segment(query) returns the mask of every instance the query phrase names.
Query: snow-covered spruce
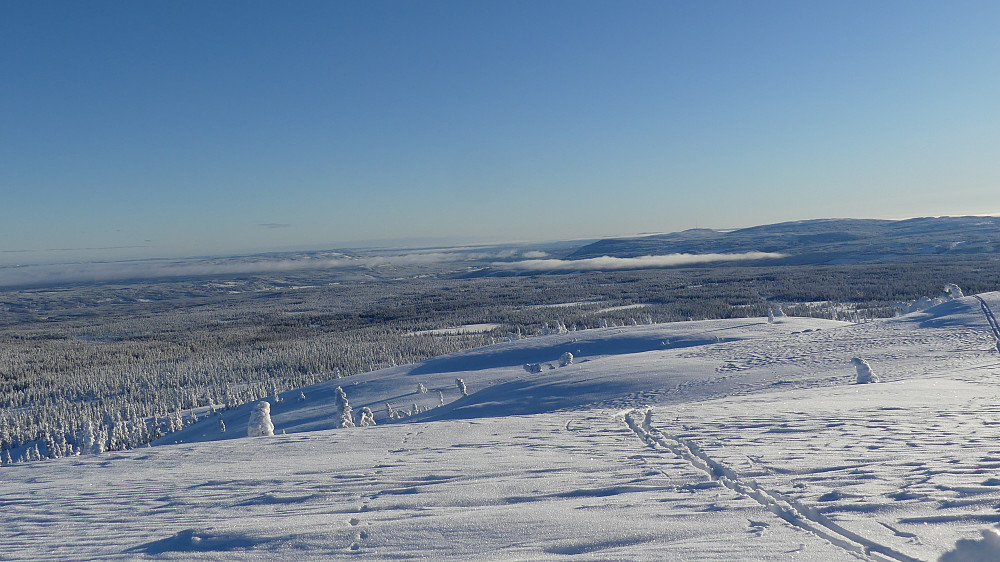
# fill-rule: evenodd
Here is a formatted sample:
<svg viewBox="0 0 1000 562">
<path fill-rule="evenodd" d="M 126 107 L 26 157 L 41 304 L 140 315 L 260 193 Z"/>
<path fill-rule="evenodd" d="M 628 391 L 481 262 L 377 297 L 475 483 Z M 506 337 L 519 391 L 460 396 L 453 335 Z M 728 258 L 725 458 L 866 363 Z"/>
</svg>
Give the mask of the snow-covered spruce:
<svg viewBox="0 0 1000 562">
<path fill-rule="evenodd" d="M 335 388 L 336 396 L 336 400 L 339 416 L 337 423 L 337 428 L 351 428 L 355 426 L 352 409 L 348 401 L 346 394 L 342 388 L 339 386 Z"/>
<path fill-rule="evenodd" d="M 851 360 L 852 365 L 856 366 L 857 376 L 857 384 L 877 383 L 881 381 L 879 378 L 873 371 L 870 365 L 866 360 L 856 357 Z"/>
<path fill-rule="evenodd" d="M 569 352 L 564 352 L 560 358 L 560 367 L 564 367 L 573 364 L 574 356 Z"/>
<path fill-rule="evenodd" d="M 468 392 L 466 384 L 464 380 L 460 378 L 456 378 L 456 384 L 458 388 L 460 395 L 464 397 L 468 396 Z"/>
<path fill-rule="evenodd" d="M 248 428 L 248 437 L 269 436 L 273 436 L 274 426 L 270 417 L 270 404 L 266 401 L 261 401 L 256 403 L 251 413 Z"/>
<path fill-rule="evenodd" d="M 421 394 L 425 394 L 429 391 L 423 383 L 418 383 L 417 388 L 417 393 Z"/>
<path fill-rule="evenodd" d="M 363 427 L 375 426 L 376 424 L 372 410 L 368 407 L 362 407 L 360 416 L 359 425 Z"/>
<path fill-rule="evenodd" d="M 958 299 L 964 297 L 964 293 L 958 285 L 952 283 L 944 284 L 943 291 L 946 295 L 952 299 Z"/>
</svg>

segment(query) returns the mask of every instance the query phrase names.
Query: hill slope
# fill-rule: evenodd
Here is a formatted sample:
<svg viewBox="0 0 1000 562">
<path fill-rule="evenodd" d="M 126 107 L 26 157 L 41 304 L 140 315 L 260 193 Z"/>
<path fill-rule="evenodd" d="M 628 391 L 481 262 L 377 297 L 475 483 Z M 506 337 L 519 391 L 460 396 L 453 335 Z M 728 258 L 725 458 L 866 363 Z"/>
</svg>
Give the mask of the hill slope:
<svg viewBox="0 0 1000 562">
<path fill-rule="evenodd" d="M 728 231 L 701 229 L 643 237 L 600 240 L 582 247 L 570 255 L 567 259 L 583 259 L 603 256 L 628 257 L 682 253 L 700 254 L 717 253 L 772 252 L 788 254 L 788 258 L 773 263 L 818 264 L 876 261 L 906 256 L 995 254 L 1000 248 L 1000 217 L 930 217 L 895 221 L 868 219 L 826 219 L 788 222 Z"/>
<path fill-rule="evenodd" d="M 1000 493 L 997 413 L 1000 395 L 995 338 L 979 301 L 971 296 L 899 319 L 857 325 L 793 317 L 771 324 L 762 319 L 708 321 L 583 331 L 516 341 L 321 384 L 285 394 L 271 407 L 276 430 L 287 435 L 245 438 L 250 405 L 223 413 L 226 433 L 212 417 L 191 427 L 148 449 L 11 466 L 4 468 L 2 552 L 14 558 L 269 558 L 388 557 L 557 559 L 571 553 L 586 559 L 784 559 L 796 554 L 821 559 L 933 559 L 995 522 Z M 378 427 L 334 430 L 333 390 L 341 384 L 356 411 L 367 405 L 376 410 Z M 854 385 L 853 356 L 865 357 L 885 382 L 873 385 Z M 427 411 L 398 421 L 387 419 L 385 403 Z M 454 379 L 464 378 L 471 395 L 460 398 Z M 1000 308 L 1000 294 L 982 295 L 991 308 Z M 566 350 L 574 354 L 573 365 L 556 366 Z M 543 363 L 541 373 L 527 373 L 523 363 Z"/>
</svg>

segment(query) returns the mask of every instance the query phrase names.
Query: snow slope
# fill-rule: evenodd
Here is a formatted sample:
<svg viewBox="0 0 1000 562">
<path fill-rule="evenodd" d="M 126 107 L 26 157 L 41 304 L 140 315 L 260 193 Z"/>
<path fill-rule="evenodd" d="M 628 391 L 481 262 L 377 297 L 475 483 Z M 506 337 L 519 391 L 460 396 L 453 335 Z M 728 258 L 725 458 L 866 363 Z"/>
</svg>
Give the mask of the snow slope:
<svg viewBox="0 0 1000 562">
<path fill-rule="evenodd" d="M 270 405 L 275 437 L 245 437 L 251 404 L 223 413 L 224 434 L 215 418 L 206 419 L 146 449 L 9 466 L 2 470 L 0 556 L 21 559 L 137 558 L 201 559 L 363 558 L 508 559 L 767 560 L 935 560 L 960 543 L 979 559 L 992 548 L 988 531 L 1000 518 L 1000 371 L 994 331 L 977 297 L 967 297 L 898 319 L 858 324 L 799 318 L 724 320 L 590 330 L 515 341 L 330 382 L 286 393 Z M 376 412 L 377 427 L 338 429 L 333 389 L 341 384 L 355 412 L 368 405 Z M 884 383 L 856 386 L 851 357 L 866 358 Z M 423 410 L 405 419 L 388 420 L 386 402 L 396 409 Z M 1000 293 L 980 295 L 989 309 L 1000 310 Z M 455 378 L 466 381 L 471 396 L 460 397 Z M 558 368 L 559 356 L 569 350 L 574 364 Z M 541 373 L 527 373 L 524 363 L 542 363 Z"/>
</svg>

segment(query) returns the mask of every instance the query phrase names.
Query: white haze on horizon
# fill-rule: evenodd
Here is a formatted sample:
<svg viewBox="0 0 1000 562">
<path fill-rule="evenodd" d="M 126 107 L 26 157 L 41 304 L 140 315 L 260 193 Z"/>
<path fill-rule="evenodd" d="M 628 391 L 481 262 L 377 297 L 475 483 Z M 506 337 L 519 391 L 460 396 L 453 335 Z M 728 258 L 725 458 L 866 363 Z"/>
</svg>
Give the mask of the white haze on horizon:
<svg viewBox="0 0 1000 562">
<path fill-rule="evenodd" d="M 657 268 L 713 262 L 787 258 L 787 254 L 762 252 L 747 252 L 728 254 L 684 254 L 650 255 L 631 258 L 624 258 L 605 256 L 575 260 L 547 259 L 535 259 L 504 263 L 494 263 L 493 266 L 499 269 L 536 272 L 553 271 L 604 271 Z"/>
<path fill-rule="evenodd" d="M 52 284 L 102 282 L 170 278 L 246 275 L 327 269 L 366 268 L 431 265 L 454 262 L 506 259 L 538 256 L 541 252 L 521 252 L 511 249 L 485 251 L 481 248 L 451 248 L 446 249 L 418 249 L 399 254 L 354 256 L 335 252 L 294 256 L 251 257 L 85 262 L 53 264 L 37 264 L 18 266 L 0 266 L 0 287 L 43 286 Z"/>
</svg>

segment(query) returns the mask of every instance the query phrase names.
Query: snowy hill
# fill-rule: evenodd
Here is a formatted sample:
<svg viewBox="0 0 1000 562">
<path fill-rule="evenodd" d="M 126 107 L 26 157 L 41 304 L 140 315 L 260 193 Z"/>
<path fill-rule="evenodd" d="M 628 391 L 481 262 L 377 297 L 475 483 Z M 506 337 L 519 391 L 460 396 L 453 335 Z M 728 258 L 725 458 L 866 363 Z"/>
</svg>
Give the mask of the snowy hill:
<svg viewBox="0 0 1000 562">
<path fill-rule="evenodd" d="M 650 236 L 601 240 L 579 248 L 567 259 L 585 259 L 603 256 L 630 257 L 684 253 L 697 254 L 712 253 L 777 252 L 787 254 L 787 258 L 773 262 L 787 264 L 828 264 L 878 261 L 905 256 L 951 255 L 956 256 L 995 254 L 1000 247 L 1000 217 L 930 217 L 901 220 L 853 219 L 826 219 L 788 222 L 727 231 L 700 229 Z"/>
<path fill-rule="evenodd" d="M 716 320 L 579 331 L 513 341 L 289 391 L 269 401 L 276 436 L 246 438 L 251 403 L 207 418 L 144 449 L 4 467 L 3 555 L 20 559 L 139 558 L 305 558 L 556 559 L 575 554 L 581 559 L 713 560 L 810 558 L 824 560 L 934 560 L 961 544 L 981 548 L 981 531 L 1000 521 L 1000 377 L 995 331 L 984 312 L 1000 309 L 1000 293 L 959 299 L 894 320 L 857 324 L 802 318 Z M 373 409 L 378 426 L 337 429 L 336 387 L 343 388 L 356 415 L 364 406 Z M 858 386 L 852 357 L 865 358 L 883 382 Z M 390 420 L 387 405 L 413 415 Z M 464 379 L 470 395 L 461 397 L 455 378 Z M 559 366 L 567 351 L 574 361 Z"/>
</svg>

